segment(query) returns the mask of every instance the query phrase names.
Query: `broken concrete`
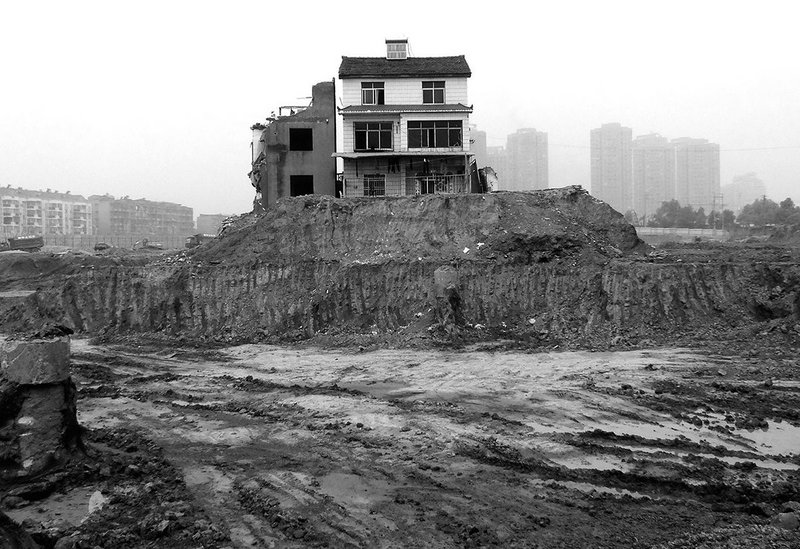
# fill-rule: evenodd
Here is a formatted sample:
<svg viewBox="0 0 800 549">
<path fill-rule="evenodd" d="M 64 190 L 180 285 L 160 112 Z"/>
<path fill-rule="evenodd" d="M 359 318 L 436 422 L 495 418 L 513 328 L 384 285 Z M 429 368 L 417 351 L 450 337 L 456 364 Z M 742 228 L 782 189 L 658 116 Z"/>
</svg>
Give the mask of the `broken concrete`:
<svg viewBox="0 0 800 549">
<path fill-rule="evenodd" d="M 0 439 L 3 443 L 3 449 L 0 453 L 0 478 L 8 479 L 35 475 L 47 470 L 64 461 L 70 452 L 80 444 L 76 413 L 76 391 L 69 374 L 69 340 L 65 338 L 20 340 L 0 340 Z"/>
</svg>

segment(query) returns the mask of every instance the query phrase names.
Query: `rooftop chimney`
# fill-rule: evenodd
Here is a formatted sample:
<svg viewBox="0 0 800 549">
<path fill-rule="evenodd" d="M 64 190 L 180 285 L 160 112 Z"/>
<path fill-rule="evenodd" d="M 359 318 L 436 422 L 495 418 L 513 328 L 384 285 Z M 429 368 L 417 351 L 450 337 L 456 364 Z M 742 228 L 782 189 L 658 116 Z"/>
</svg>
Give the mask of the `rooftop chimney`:
<svg viewBox="0 0 800 549">
<path fill-rule="evenodd" d="M 408 55 L 408 39 L 387 39 L 386 41 L 387 59 L 407 59 Z"/>
</svg>

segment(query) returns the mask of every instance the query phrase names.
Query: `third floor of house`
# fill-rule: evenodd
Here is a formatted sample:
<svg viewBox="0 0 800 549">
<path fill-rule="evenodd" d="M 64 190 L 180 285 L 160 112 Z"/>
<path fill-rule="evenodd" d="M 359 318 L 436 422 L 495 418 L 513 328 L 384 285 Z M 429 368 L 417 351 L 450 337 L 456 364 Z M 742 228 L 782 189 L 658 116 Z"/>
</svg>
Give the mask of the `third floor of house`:
<svg viewBox="0 0 800 549">
<path fill-rule="evenodd" d="M 340 110 L 343 116 L 368 112 L 439 112 L 453 110 L 462 110 L 469 105 L 467 84 L 471 71 L 464 56 L 424 57 L 409 56 L 407 40 L 386 40 L 386 57 L 343 57 L 339 70 L 339 77 L 342 83 L 342 100 L 343 106 Z"/>
<path fill-rule="evenodd" d="M 347 79 L 342 81 L 342 98 L 343 108 L 339 111 L 345 116 L 366 112 L 426 112 L 436 112 L 456 110 L 464 110 L 468 105 L 467 77 L 431 77 L 409 78 L 367 78 Z"/>
</svg>

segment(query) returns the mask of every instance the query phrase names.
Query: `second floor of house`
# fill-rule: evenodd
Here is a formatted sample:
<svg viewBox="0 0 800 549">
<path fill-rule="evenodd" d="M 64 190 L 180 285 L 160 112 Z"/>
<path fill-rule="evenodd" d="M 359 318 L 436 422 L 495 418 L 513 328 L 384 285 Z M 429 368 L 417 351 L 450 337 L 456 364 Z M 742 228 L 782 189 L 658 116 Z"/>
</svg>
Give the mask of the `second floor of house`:
<svg viewBox="0 0 800 549">
<path fill-rule="evenodd" d="M 470 152 L 470 144 L 469 107 L 461 110 L 444 110 L 436 112 L 392 112 L 364 113 L 352 116 L 345 116 L 343 120 L 342 151 L 345 156 L 355 153 L 403 153 Z"/>
</svg>

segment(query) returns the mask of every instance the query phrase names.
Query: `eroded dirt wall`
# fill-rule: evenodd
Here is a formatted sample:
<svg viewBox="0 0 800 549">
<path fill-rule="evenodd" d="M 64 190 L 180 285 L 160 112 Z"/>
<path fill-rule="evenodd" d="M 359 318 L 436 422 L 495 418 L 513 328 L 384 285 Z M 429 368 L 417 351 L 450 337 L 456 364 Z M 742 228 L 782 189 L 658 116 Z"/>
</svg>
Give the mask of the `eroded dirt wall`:
<svg viewBox="0 0 800 549">
<path fill-rule="evenodd" d="M 82 333 L 152 331 L 210 337 L 231 336 L 244 341 L 284 335 L 309 336 L 325 330 L 382 331 L 404 328 L 423 330 L 435 322 L 434 271 L 443 264 L 430 261 L 393 261 L 371 264 L 343 264 L 333 261 L 304 261 L 281 264 L 255 264 L 244 267 L 148 267 L 124 268 L 73 275 L 56 287 L 43 288 L 15 306 L 17 310 L 4 309 L 3 318 L 31 327 L 44 318 L 60 322 Z M 705 329 L 712 325 L 735 326 L 754 321 L 798 317 L 799 266 L 790 264 L 779 267 L 756 264 L 661 264 L 644 261 L 614 260 L 603 266 L 560 264 L 501 264 L 489 261 L 465 261 L 455 264 L 460 315 L 466 325 L 519 327 L 568 341 L 594 335 L 639 334 L 642 338 L 664 330 Z"/>
</svg>

